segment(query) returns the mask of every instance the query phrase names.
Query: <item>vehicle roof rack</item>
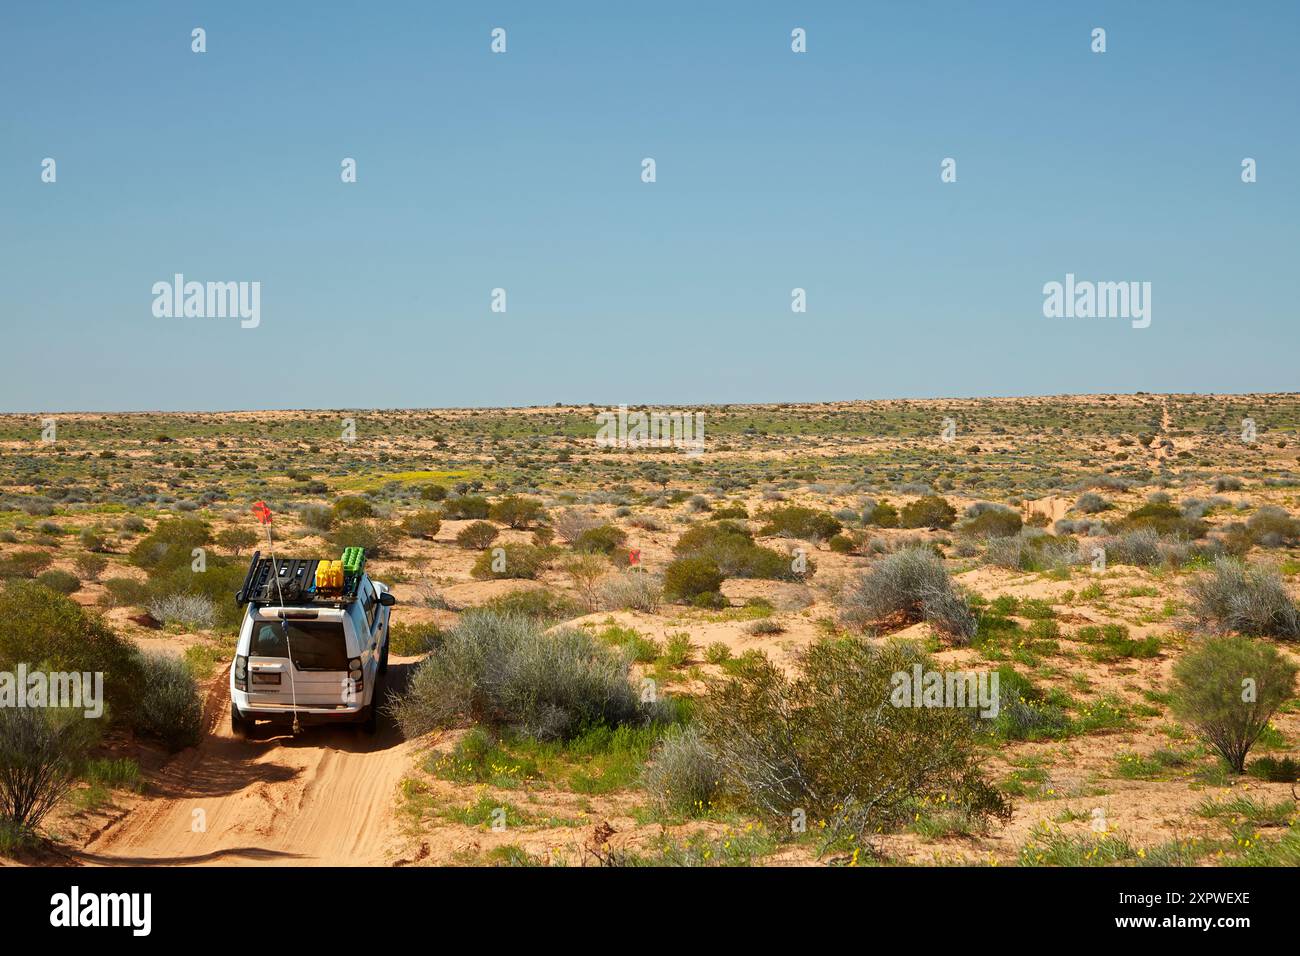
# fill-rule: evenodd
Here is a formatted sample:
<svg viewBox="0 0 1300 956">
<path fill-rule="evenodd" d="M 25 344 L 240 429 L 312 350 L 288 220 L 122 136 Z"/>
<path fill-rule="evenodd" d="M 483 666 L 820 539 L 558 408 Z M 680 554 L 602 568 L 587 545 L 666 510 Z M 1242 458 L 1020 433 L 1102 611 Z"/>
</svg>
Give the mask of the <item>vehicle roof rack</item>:
<svg viewBox="0 0 1300 956">
<path fill-rule="evenodd" d="M 242 587 L 236 594 L 236 602 L 241 606 L 251 603 L 259 605 L 310 605 L 343 607 L 355 601 L 364 565 L 364 549 L 346 549 L 353 554 L 345 566 L 341 589 L 318 590 L 316 582 L 318 565 L 325 559 L 286 557 L 263 557 L 259 551 L 254 552 Z"/>
</svg>

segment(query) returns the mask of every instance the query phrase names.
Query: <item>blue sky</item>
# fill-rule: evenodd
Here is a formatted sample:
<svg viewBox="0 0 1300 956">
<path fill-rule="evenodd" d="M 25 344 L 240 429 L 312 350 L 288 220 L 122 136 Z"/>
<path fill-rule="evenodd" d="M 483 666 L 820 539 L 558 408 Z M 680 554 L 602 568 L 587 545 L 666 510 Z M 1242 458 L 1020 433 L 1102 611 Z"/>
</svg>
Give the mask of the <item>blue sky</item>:
<svg viewBox="0 0 1300 956">
<path fill-rule="evenodd" d="M 0 309 L 6 347 L 1 411 L 470 406 L 572 402 L 661 404 L 1128 391 L 1294 390 L 1298 289 L 1300 5 L 1292 3 L 472 3 L 9 3 L 0 14 Z M 1085 280 L 1152 282 L 1152 326 L 1134 330 L 1125 319 L 1045 319 L 1042 286 L 1070 272 Z M 180 271 L 188 280 L 261 282 L 261 326 L 243 330 L 236 319 L 155 318 L 151 287 Z M 807 29 L 808 54 L 790 52 L 791 28 Z M 509 52 L 492 55 L 489 32 L 505 27 Z M 1257 159 L 1259 182 L 1241 183 L 1241 158 Z M 791 288 L 807 289 L 808 313 L 790 312 Z M 344 156 L 358 160 L 358 183 L 339 181 Z M 956 158 L 958 182 L 940 183 L 942 158 Z M 489 311 L 492 288 L 507 289 L 508 312 Z M 640 182 L 641 158 L 656 159 L 658 182 Z M 1092 28 L 1107 29 L 1107 53 L 1090 52 Z M 208 52 L 190 52 L 193 27 L 206 28 Z M 43 158 L 56 158 L 58 183 L 40 182 Z"/>
</svg>

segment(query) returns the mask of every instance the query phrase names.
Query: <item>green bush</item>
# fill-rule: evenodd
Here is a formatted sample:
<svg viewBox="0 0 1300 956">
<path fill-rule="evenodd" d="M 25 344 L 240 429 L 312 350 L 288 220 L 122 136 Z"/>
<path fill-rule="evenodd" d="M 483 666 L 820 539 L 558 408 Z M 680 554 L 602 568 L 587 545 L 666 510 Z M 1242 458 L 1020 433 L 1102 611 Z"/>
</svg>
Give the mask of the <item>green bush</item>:
<svg viewBox="0 0 1300 956">
<path fill-rule="evenodd" d="M 259 542 L 259 536 L 251 528 L 237 527 L 227 527 L 218 532 L 215 539 L 217 545 L 235 555 L 239 555 L 245 550 L 253 548 Z"/>
<path fill-rule="evenodd" d="M 53 563 L 52 556 L 45 551 L 35 550 L 15 551 L 7 556 L 0 559 L 0 578 L 34 578 Z"/>
<path fill-rule="evenodd" d="M 339 549 L 354 546 L 364 548 L 370 558 L 385 556 L 393 552 L 401 538 L 400 532 L 390 523 L 377 519 L 357 519 L 336 524 L 328 534 L 327 539 L 332 546 Z"/>
<path fill-rule="evenodd" d="M 805 571 L 796 572 L 790 557 L 775 550 L 756 545 L 746 527 L 726 520 L 697 524 L 682 534 L 674 546 L 674 552 L 680 556 L 708 559 L 716 564 L 724 577 L 788 580 L 798 580 L 815 572 L 815 564 L 805 558 Z"/>
<path fill-rule="evenodd" d="M 761 535 L 781 535 L 805 540 L 818 541 L 830 538 L 842 529 L 842 524 L 830 514 L 805 507 L 792 505 L 776 507 L 765 512 L 759 516 L 764 523 L 760 531 Z"/>
<path fill-rule="evenodd" d="M 0 592 L 0 655 L 0 670 L 14 672 L 20 662 L 54 671 L 103 673 L 105 695 L 111 709 L 119 716 L 128 716 L 133 712 L 140 675 L 140 664 L 133 644 L 116 634 L 99 615 L 86 611 L 69 598 L 33 582 L 16 580 L 8 583 Z"/>
<path fill-rule="evenodd" d="M 421 500 L 432 501 L 436 502 L 444 500 L 447 496 L 447 490 L 444 486 L 436 484 L 427 484 L 420 487 L 418 494 Z"/>
<path fill-rule="evenodd" d="M 485 498 L 474 496 L 447 497 L 443 502 L 442 507 L 443 518 L 450 520 L 481 519 L 488 518 L 490 510 L 489 504 Z"/>
<path fill-rule="evenodd" d="M 91 528 L 85 528 L 80 532 L 79 539 L 82 547 L 91 552 L 99 552 L 105 550 L 106 546 L 106 542 L 104 537 L 97 529 Z"/>
<path fill-rule="evenodd" d="M 950 529 L 957 518 L 956 511 L 948 501 L 941 496 L 927 495 L 906 504 L 901 512 L 899 524 L 904 528 Z"/>
<path fill-rule="evenodd" d="M 489 516 L 491 520 L 504 524 L 513 529 L 526 529 L 541 519 L 544 513 L 542 503 L 535 499 L 512 495 L 501 499 L 490 507 Z"/>
<path fill-rule="evenodd" d="M 457 544 L 467 549 L 480 550 L 489 546 L 497 537 L 499 533 L 497 528 L 488 521 L 474 521 L 460 530 L 457 534 L 456 539 Z"/>
<path fill-rule="evenodd" d="M 894 528 L 899 526 L 899 514 L 895 506 L 886 501 L 880 501 L 869 511 L 864 511 L 864 522 L 882 528 Z"/>
<path fill-rule="evenodd" d="M 243 583 L 247 568 L 231 559 L 209 556 L 204 571 L 193 571 L 189 563 L 151 574 L 143 606 L 147 608 L 168 608 L 167 612 L 174 620 L 202 627 L 214 626 L 226 630 L 235 630 L 242 620 L 243 610 L 234 600 L 234 596 Z M 202 610 L 204 603 L 211 608 L 211 620 L 207 619 Z M 187 596 L 190 600 L 174 600 L 179 596 Z"/>
<path fill-rule="evenodd" d="M 989 508 L 962 522 L 959 528 L 960 533 L 976 537 L 1005 537 L 1019 534 L 1024 523 L 1019 514 L 1007 508 Z"/>
<path fill-rule="evenodd" d="M 194 558 L 193 551 L 197 548 L 203 548 L 211 543 L 211 528 L 207 521 L 193 517 L 161 520 L 151 532 L 139 541 L 129 552 L 128 558 L 131 563 L 152 572 L 190 565 Z"/>
<path fill-rule="evenodd" d="M 407 691 L 397 702 L 394 715 L 409 739 L 433 730 L 476 723 L 541 740 L 568 740 L 593 727 L 644 723 L 658 715 L 655 709 L 641 706 L 629 680 L 629 663 L 623 656 L 580 629 L 546 632 L 530 618 L 475 610 L 466 613 L 442 641 L 415 669 Z"/>
<path fill-rule="evenodd" d="M 614 525 L 604 524 L 582 531 L 573 542 L 574 551 L 612 555 L 626 544 L 626 534 Z"/>
<path fill-rule="evenodd" d="M 390 653 L 402 656 L 414 656 L 426 653 L 434 648 L 442 636 L 442 630 L 436 623 L 431 622 L 409 623 L 399 622 L 391 626 L 389 636 Z"/>
<path fill-rule="evenodd" d="M 432 538 L 437 535 L 441 527 L 441 520 L 438 511 L 424 510 L 406 516 L 401 520 L 400 525 L 404 533 L 410 537 L 417 538 Z"/>
<path fill-rule="evenodd" d="M 0 824 L 20 834 L 30 834 L 77 782 L 88 751 L 98 737 L 97 721 L 86 718 L 80 710 L 65 708 L 0 706 Z"/>
<path fill-rule="evenodd" d="M 138 714 L 135 724 L 137 730 L 160 740 L 173 752 L 198 743 L 202 732 L 202 702 L 194 676 L 183 660 L 165 653 L 147 653 L 141 655 L 143 678 L 139 691 L 140 697 Z"/>
<path fill-rule="evenodd" d="M 1173 503 L 1153 500 L 1129 513 L 1122 521 L 1118 530 L 1131 530 L 1148 528 L 1163 536 L 1173 536 L 1191 539 L 1202 537 L 1208 529 L 1208 525 L 1202 519 L 1186 517 Z"/>
<path fill-rule="evenodd" d="M 1242 773 L 1249 750 L 1267 727 L 1279 707 L 1294 695 L 1297 667 L 1267 643 L 1240 636 L 1208 637 L 1196 648 L 1183 656 L 1174 666 L 1173 710 L 1178 717 L 1190 724 L 1203 739 L 1218 752 L 1235 772 Z"/>
<path fill-rule="evenodd" d="M 961 643 L 967 643 L 977 630 L 977 620 L 966 599 L 956 591 L 942 560 L 929 548 L 914 545 L 880 559 L 845 592 L 842 620 L 851 627 L 860 628 L 892 624 L 905 625 L 924 621 Z"/>
<path fill-rule="evenodd" d="M 376 516 L 376 511 L 370 501 L 360 496 L 347 496 L 335 501 L 332 510 L 333 519 L 337 521 L 348 521 L 357 519 L 372 518 Z"/>
<path fill-rule="evenodd" d="M 105 598 L 101 599 L 101 604 L 111 607 L 124 607 L 143 606 L 150 596 L 147 583 L 130 578 L 110 578 L 103 582 L 106 592 Z"/>
<path fill-rule="evenodd" d="M 470 571 L 471 576 L 478 580 L 501 579 L 533 579 L 546 567 L 550 553 L 545 549 L 526 544 L 510 543 L 481 552 Z"/>
<path fill-rule="evenodd" d="M 77 571 L 85 580 L 96 581 L 107 567 L 108 563 L 107 559 L 96 553 L 87 552 L 77 556 L 74 562 Z"/>
<path fill-rule="evenodd" d="M 822 833 L 827 844 L 867 846 L 882 833 L 897 829 L 914 816 L 919 798 L 938 792 L 975 820 L 1010 817 L 1005 799 L 980 772 L 982 758 L 975 722 L 956 708 L 891 706 L 894 674 L 931 663 L 908 643 L 892 642 L 877 646 L 860 639 L 821 641 L 806 650 L 797 675 L 791 676 L 759 654 L 734 667 L 735 675 L 717 684 L 696 706 L 696 722 L 702 742 L 719 762 L 727 788 L 776 832 L 788 832 L 796 811 L 804 813 L 809 830 Z"/>
<path fill-rule="evenodd" d="M 499 615 L 517 615 L 548 624 L 578 615 L 583 610 L 566 597 L 554 593 L 542 587 L 514 591 L 489 600 L 482 605 L 481 610 Z"/>
<path fill-rule="evenodd" d="M 724 578 L 716 562 L 709 558 L 688 556 L 674 559 L 665 569 L 663 586 L 665 597 L 671 601 L 690 601 L 702 594 L 718 591 Z"/>
<path fill-rule="evenodd" d="M 827 543 L 830 550 L 835 553 L 842 554 L 850 554 L 854 552 L 855 546 L 853 539 L 843 534 L 836 534 L 829 539 Z"/>
<path fill-rule="evenodd" d="M 328 532 L 334 523 L 334 511 L 328 507 L 317 505 L 309 505 L 302 508 L 299 514 L 300 519 L 306 528 L 317 533 Z"/>
<path fill-rule="evenodd" d="M 52 590 L 65 595 L 69 595 L 81 589 L 81 581 L 72 573 L 60 570 L 50 570 L 42 573 L 36 579 L 38 583 Z"/>
</svg>

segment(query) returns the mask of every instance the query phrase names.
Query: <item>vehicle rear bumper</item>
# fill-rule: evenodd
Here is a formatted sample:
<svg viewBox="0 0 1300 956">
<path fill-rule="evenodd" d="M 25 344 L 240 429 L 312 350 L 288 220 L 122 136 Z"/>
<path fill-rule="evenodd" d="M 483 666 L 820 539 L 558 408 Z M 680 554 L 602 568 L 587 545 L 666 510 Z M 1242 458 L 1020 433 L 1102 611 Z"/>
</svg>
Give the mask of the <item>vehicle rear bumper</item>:
<svg viewBox="0 0 1300 956">
<path fill-rule="evenodd" d="M 232 696 L 232 703 L 243 717 L 251 720 L 292 723 L 296 713 L 299 723 L 350 723 L 363 721 L 366 717 L 365 709 L 361 704 L 351 705 L 331 705 L 319 706 L 282 704 L 250 701 L 246 693 L 236 691 Z"/>
</svg>

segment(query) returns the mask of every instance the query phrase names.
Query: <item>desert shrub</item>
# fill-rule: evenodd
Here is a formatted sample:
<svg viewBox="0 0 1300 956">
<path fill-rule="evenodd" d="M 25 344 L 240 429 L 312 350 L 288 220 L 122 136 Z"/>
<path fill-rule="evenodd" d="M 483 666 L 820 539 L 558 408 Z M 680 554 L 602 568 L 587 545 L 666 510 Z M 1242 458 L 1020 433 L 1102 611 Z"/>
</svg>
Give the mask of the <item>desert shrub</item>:
<svg viewBox="0 0 1300 956">
<path fill-rule="evenodd" d="M 206 547 L 211 541 L 211 528 L 207 521 L 192 517 L 161 520 L 151 532 L 139 541 L 130 551 L 128 557 L 131 563 L 151 572 L 170 569 L 192 563 L 194 549 Z"/>
<path fill-rule="evenodd" d="M 144 678 L 139 688 L 140 701 L 135 726 L 137 730 L 161 740 L 170 750 L 175 751 L 198 743 L 202 732 L 202 701 L 195 678 L 183 660 L 165 653 L 147 653 L 140 656 Z"/>
<path fill-rule="evenodd" d="M 591 513 L 576 509 L 568 508 L 552 515 L 550 523 L 563 542 L 573 545 L 583 533 L 600 525 L 601 521 Z"/>
<path fill-rule="evenodd" d="M 819 541 L 827 539 L 838 533 L 844 527 L 832 515 L 810 508 L 792 505 L 774 508 L 762 513 L 759 517 L 763 524 L 760 531 L 761 535 L 779 535 L 813 541 Z"/>
<path fill-rule="evenodd" d="M 991 729 L 997 738 L 1014 741 L 1025 741 L 1060 738 L 1070 728 L 1070 718 L 1060 704 L 1051 699 L 1028 678 L 1008 666 L 999 667 L 999 699 L 998 714 Z"/>
<path fill-rule="evenodd" d="M 449 497 L 444 500 L 442 506 L 442 512 L 445 519 L 461 520 L 470 519 L 480 520 L 488 518 L 490 510 L 489 502 L 483 497 L 464 495 L 456 497 Z"/>
<path fill-rule="evenodd" d="M 663 582 L 661 578 L 643 571 L 629 570 L 604 576 L 597 584 L 596 603 L 605 610 L 634 610 L 649 613 L 656 613 L 663 599 Z"/>
<path fill-rule="evenodd" d="M 579 553 L 565 557 L 560 568 L 568 575 L 579 598 L 588 608 L 595 609 L 598 604 L 597 590 L 600 580 L 609 573 L 610 567 L 608 560 L 600 555 Z"/>
<path fill-rule="evenodd" d="M 539 622 L 550 623 L 580 614 L 582 609 L 562 595 L 558 595 L 542 587 L 514 591 L 491 599 L 483 604 L 480 609 L 489 612 L 504 615 L 520 615 Z"/>
<path fill-rule="evenodd" d="M 750 656 L 696 705 L 696 722 L 703 744 L 717 759 L 727 787 L 739 802 L 755 811 L 776 832 L 784 832 L 797 809 L 823 832 L 828 844 L 847 842 L 863 847 L 880 833 L 895 830 L 914 815 L 916 799 L 938 791 L 977 819 L 1010 817 L 1005 798 L 983 778 L 975 723 L 956 709 L 890 706 L 894 674 L 928 662 L 913 646 L 895 641 L 879 647 L 857 639 L 818 642 L 804 653 L 797 676 L 792 677 L 760 655 Z"/>
<path fill-rule="evenodd" d="M 1160 564 L 1162 560 L 1160 535 L 1151 527 L 1142 527 L 1105 539 L 1102 544 L 1107 563 L 1137 566 L 1154 566 Z"/>
<path fill-rule="evenodd" d="M 462 547 L 478 550 L 488 547 L 498 536 L 498 529 L 488 521 L 474 521 L 457 532 L 456 543 Z"/>
<path fill-rule="evenodd" d="M 400 523 L 401 530 L 408 536 L 414 538 L 432 538 L 437 535 L 441 527 L 441 519 L 439 513 L 433 510 L 424 510 L 404 516 Z"/>
<path fill-rule="evenodd" d="M 1246 767 L 1246 772 L 1250 775 L 1269 782 L 1288 783 L 1300 782 L 1300 762 L 1290 757 L 1277 758 L 1266 756 L 1253 761 Z"/>
<path fill-rule="evenodd" d="M 1179 508 L 1166 501 L 1151 501 L 1129 513 L 1120 524 L 1119 530 L 1151 529 L 1161 535 L 1179 536 L 1191 539 L 1202 537 L 1209 528 L 1202 519 L 1186 517 Z"/>
<path fill-rule="evenodd" d="M 1251 539 L 1254 543 L 1264 547 L 1277 547 L 1293 545 L 1300 536 L 1300 521 L 1278 506 L 1265 505 L 1260 507 L 1246 522 L 1246 527 Z"/>
<path fill-rule="evenodd" d="M 65 595 L 73 594 L 81 588 L 81 581 L 77 576 L 69 572 L 61 570 L 49 570 L 40 574 L 36 579 L 38 583 L 52 590 Z"/>
<path fill-rule="evenodd" d="M 966 599 L 956 591 L 941 559 L 928 548 L 909 547 L 881 559 L 869 569 L 846 591 L 841 619 L 848 625 L 859 629 L 888 623 L 909 624 L 924 620 L 940 631 L 965 644 L 976 632 L 977 620 Z"/>
<path fill-rule="evenodd" d="M 91 552 L 99 552 L 105 550 L 106 546 L 106 541 L 104 537 L 97 529 L 91 528 L 85 528 L 80 532 L 79 539 L 82 547 Z"/>
<path fill-rule="evenodd" d="M 106 592 L 105 596 L 101 603 L 110 607 L 121 607 L 142 606 L 148 600 L 149 594 L 148 584 L 129 578 L 111 578 L 103 581 Z"/>
<path fill-rule="evenodd" d="M 529 617 L 470 610 L 415 669 L 406 693 L 398 699 L 394 714 L 407 737 L 472 722 L 542 740 L 568 740 L 593 727 L 643 723 L 656 712 L 640 705 L 629 679 L 629 664 L 625 657 L 581 630 L 568 628 L 546 633 Z"/>
<path fill-rule="evenodd" d="M 87 552 L 77 556 L 74 562 L 77 571 L 85 580 L 96 581 L 107 567 L 107 559 L 96 553 Z"/>
<path fill-rule="evenodd" d="M 547 564 L 550 554 L 544 549 L 526 544 L 508 543 L 482 552 L 475 561 L 470 572 L 471 576 L 478 580 L 501 579 L 534 579 Z"/>
<path fill-rule="evenodd" d="M 868 510 L 864 510 L 863 521 L 868 524 L 883 528 L 893 528 L 898 526 L 899 522 L 898 510 L 890 503 L 886 501 L 876 503 Z"/>
<path fill-rule="evenodd" d="M 743 526 L 731 521 L 717 521 L 696 525 L 682 534 L 673 547 L 677 555 L 705 558 L 716 564 L 724 577 L 798 580 L 815 572 L 815 564 L 805 558 L 804 570 L 796 572 L 790 557 L 772 549 L 756 545 L 748 530 Z"/>
<path fill-rule="evenodd" d="M 421 500 L 432 501 L 443 501 L 447 496 L 447 490 L 444 486 L 437 484 L 427 484 L 420 486 L 418 491 L 418 495 Z"/>
<path fill-rule="evenodd" d="M 334 523 L 334 513 L 332 509 L 319 505 L 309 505 L 302 508 L 299 513 L 300 519 L 306 528 L 317 533 L 328 532 Z"/>
<path fill-rule="evenodd" d="M 719 591 L 708 591 L 696 595 L 689 602 L 692 607 L 708 610 L 720 610 L 730 607 L 730 601 Z"/>
<path fill-rule="evenodd" d="M 988 539 L 986 545 L 985 562 L 996 566 L 1025 571 L 1058 571 L 1079 563 L 1081 559 L 1077 542 L 1067 537 L 1061 538 L 1030 529 L 1023 529 L 1020 535 Z"/>
<path fill-rule="evenodd" d="M 178 624 L 191 629 L 209 629 L 215 625 L 215 609 L 213 601 L 205 595 L 185 592 L 176 592 L 157 595 L 149 599 L 145 607 L 152 618 L 162 624 Z"/>
<path fill-rule="evenodd" d="M 840 554 L 850 554 L 854 552 L 855 546 L 853 540 L 849 537 L 843 534 L 836 534 L 829 539 L 827 543 L 828 547 L 832 552 Z"/>
<path fill-rule="evenodd" d="M 0 559 L 0 578 L 33 578 L 49 567 L 53 562 L 52 556 L 47 552 L 39 550 L 26 550 L 14 552 L 7 556 Z"/>
<path fill-rule="evenodd" d="M 739 503 L 726 504 L 713 510 L 710 516 L 713 519 L 731 519 L 746 520 L 749 516 L 748 511 L 744 505 Z"/>
<path fill-rule="evenodd" d="M 734 539 L 744 545 L 753 544 L 753 536 L 745 526 L 737 522 L 728 520 L 720 520 L 693 525 L 680 535 L 673 548 L 675 554 L 680 555 L 696 554 L 714 547 L 720 543 Z"/>
<path fill-rule="evenodd" d="M 376 512 L 372 503 L 364 497 L 358 496 L 346 496 L 337 500 L 332 507 L 332 514 L 335 521 L 349 521 L 357 519 L 371 518 L 376 517 Z"/>
<path fill-rule="evenodd" d="M 692 726 L 673 726 L 666 733 L 643 774 L 643 785 L 661 812 L 700 815 L 708 813 L 719 794 L 722 782 L 722 769 Z"/>
<path fill-rule="evenodd" d="M 413 656 L 426 653 L 432 649 L 442 637 L 442 629 L 432 621 L 416 623 L 399 622 L 391 626 L 389 635 L 390 653 L 402 656 Z"/>
<path fill-rule="evenodd" d="M 1219 492 L 1240 491 L 1244 486 L 1242 481 L 1238 478 L 1230 476 L 1222 476 L 1214 478 L 1213 487 L 1214 491 Z"/>
<path fill-rule="evenodd" d="M 21 832 L 31 832 L 75 785 L 87 754 L 98 735 L 96 722 L 85 717 L 81 710 L 65 708 L 0 706 L 0 821 Z"/>
<path fill-rule="evenodd" d="M 764 636 L 785 633 L 786 629 L 781 623 L 774 619 L 770 618 L 761 618 L 750 623 L 746 628 L 747 633 L 754 636 Z"/>
<path fill-rule="evenodd" d="M 200 627 L 203 620 L 201 608 L 205 600 L 211 615 L 211 626 L 226 629 L 237 629 L 242 619 L 243 609 L 234 602 L 234 595 L 242 585 L 247 569 L 231 560 L 209 556 L 204 572 L 196 572 L 187 564 L 153 573 L 147 587 L 145 600 L 141 603 L 148 609 L 153 605 L 168 606 L 172 612 L 180 615 L 176 620 L 187 623 L 184 619 L 191 608 L 201 615 L 190 622 Z M 203 599 L 191 605 L 184 603 L 165 605 L 167 598 L 184 595 Z"/>
<path fill-rule="evenodd" d="M 1023 524 L 1020 514 L 1008 508 L 996 506 L 982 510 L 977 514 L 963 521 L 958 529 L 962 534 L 974 537 L 1005 537 L 1019 534 Z"/>
<path fill-rule="evenodd" d="M 1209 572 L 1197 576 L 1190 586 L 1191 608 L 1199 626 L 1214 633 L 1239 633 L 1295 639 L 1300 636 L 1300 612 L 1288 593 L 1277 569 L 1256 565 L 1249 565 L 1236 558 L 1220 557 Z"/>
<path fill-rule="evenodd" d="M 724 579 L 723 575 L 715 561 L 708 557 L 696 556 L 684 556 L 675 559 L 665 568 L 663 585 L 665 597 L 671 601 L 688 602 L 702 594 L 718 591 Z"/>
<path fill-rule="evenodd" d="M 341 549 L 352 546 L 364 548 L 370 558 L 385 556 L 393 552 L 401 538 L 401 532 L 389 522 L 378 519 L 357 519 L 336 523 L 327 536 L 327 540 L 333 547 Z"/>
<path fill-rule="evenodd" d="M 1090 491 L 1082 494 L 1076 502 L 1075 509 L 1085 514 L 1095 514 L 1108 510 L 1114 506 L 1108 500 L 1098 493 Z"/>
<path fill-rule="evenodd" d="M 511 495 L 501 499 L 490 507 L 489 515 L 491 519 L 515 529 L 526 529 L 543 517 L 544 510 L 541 502 L 533 498 Z"/>
<path fill-rule="evenodd" d="M 956 511 L 946 499 L 933 495 L 926 495 L 905 505 L 900 515 L 899 524 L 904 528 L 950 529 L 957 518 Z"/>
<path fill-rule="evenodd" d="M 1172 707 L 1176 715 L 1194 727 L 1197 733 L 1222 756 L 1225 762 L 1237 773 L 1243 772 L 1248 751 L 1266 728 L 1278 708 L 1294 694 L 1297 668 L 1269 644 L 1239 636 L 1218 636 L 1205 639 L 1197 648 L 1186 654 L 1175 664 Z"/>
<path fill-rule="evenodd" d="M 218 532 L 215 538 L 215 544 L 237 556 L 247 549 L 251 548 L 258 543 L 259 537 L 252 529 L 240 527 L 227 527 Z"/>
<path fill-rule="evenodd" d="M 14 672 L 20 662 L 62 672 L 103 672 L 106 697 L 110 705 L 125 717 L 134 707 L 135 687 L 139 677 L 139 664 L 133 644 L 115 633 L 100 615 L 86 611 L 69 598 L 30 581 L 11 581 L 0 592 L 0 620 L 5 624 L 0 630 L 0 670 Z"/>
<path fill-rule="evenodd" d="M 611 555 L 617 550 L 624 546 L 626 539 L 625 533 L 614 525 L 604 524 L 583 531 L 573 542 L 574 549 L 581 552 L 606 554 Z"/>
</svg>

